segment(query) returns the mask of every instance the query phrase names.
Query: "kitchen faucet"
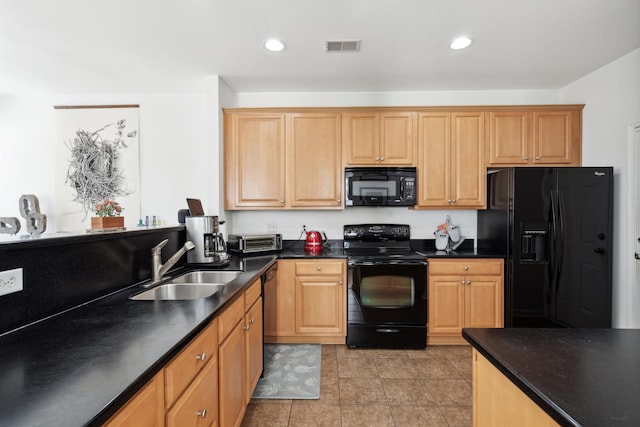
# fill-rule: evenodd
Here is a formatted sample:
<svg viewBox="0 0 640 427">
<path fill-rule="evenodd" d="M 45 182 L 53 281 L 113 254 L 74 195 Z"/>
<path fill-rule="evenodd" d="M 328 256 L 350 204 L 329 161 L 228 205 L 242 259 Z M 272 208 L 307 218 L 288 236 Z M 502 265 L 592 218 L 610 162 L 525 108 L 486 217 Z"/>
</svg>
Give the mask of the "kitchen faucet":
<svg viewBox="0 0 640 427">
<path fill-rule="evenodd" d="M 168 239 L 165 239 L 151 249 L 152 257 L 152 280 L 146 287 L 153 285 L 162 280 L 164 274 L 188 251 L 196 247 L 192 241 L 186 241 L 184 245 L 172 256 L 167 260 L 165 264 L 162 264 L 161 259 L 161 249 L 168 243 Z"/>
</svg>

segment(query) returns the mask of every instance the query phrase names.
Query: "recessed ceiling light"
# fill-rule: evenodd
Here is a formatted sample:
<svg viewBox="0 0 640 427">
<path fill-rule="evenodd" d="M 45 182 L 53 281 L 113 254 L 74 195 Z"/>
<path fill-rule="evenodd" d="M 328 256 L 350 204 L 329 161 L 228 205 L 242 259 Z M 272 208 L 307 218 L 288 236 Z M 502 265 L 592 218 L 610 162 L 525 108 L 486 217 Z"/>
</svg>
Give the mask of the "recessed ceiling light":
<svg viewBox="0 0 640 427">
<path fill-rule="evenodd" d="M 469 46 L 472 42 L 470 38 L 466 37 L 460 37 L 455 39 L 451 42 L 450 47 L 451 49 L 458 50 L 463 49 Z"/>
<path fill-rule="evenodd" d="M 272 52 L 278 52 L 283 51 L 286 47 L 284 43 L 279 40 L 275 39 L 270 39 L 264 42 L 264 47 L 268 50 Z"/>
</svg>

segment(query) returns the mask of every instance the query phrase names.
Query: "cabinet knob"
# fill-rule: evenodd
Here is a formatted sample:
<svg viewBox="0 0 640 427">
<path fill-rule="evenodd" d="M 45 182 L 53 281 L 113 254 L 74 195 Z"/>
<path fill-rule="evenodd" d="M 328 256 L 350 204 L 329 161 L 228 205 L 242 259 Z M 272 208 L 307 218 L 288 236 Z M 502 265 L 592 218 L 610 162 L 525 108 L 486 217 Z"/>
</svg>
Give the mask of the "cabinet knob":
<svg viewBox="0 0 640 427">
<path fill-rule="evenodd" d="M 536 156 L 536 160 L 540 160 L 541 159 L 540 156 Z"/>
<path fill-rule="evenodd" d="M 383 157 L 379 159 L 381 160 L 379 161 L 383 161 L 386 159 Z"/>
<path fill-rule="evenodd" d="M 464 285 L 465 284 L 465 280 L 463 280 L 465 279 L 461 280 L 461 284 Z"/>
<path fill-rule="evenodd" d="M 343 285 L 343 281 L 341 279 L 339 282 L 339 285 Z"/>
<path fill-rule="evenodd" d="M 526 156 L 525 155 L 524 160 L 528 161 L 530 159 L 528 158 L 530 157 Z"/>
<path fill-rule="evenodd" d="M 466 284 L 469 285 L 471 284 L 471 281 L 466 281 Z"/>
<path fill-rule="evenodd" d="M 204 362 L 205 362 L 207 357 L 206 353 L 202 353 L 202 354 L 196 356 L 196 359 L 201 361 Z"/>
<path fill-rule="evenodd" d="M 201 410 L 203 411 L 198 411 L 197 414 L 197 416 L 202 418 L 206 418 L 207 411 L 206 410 L 206 409 Z"/>
<path fill-rule="evenodd" d="M 376 157 L 375 159 L 376 161 L 380 161 L 380 157 Z"/>
<path fill-rule="evenodd" d="M 464 266 L 464 270 L 468 270 L 470 268 L 468 266 Z"/>
<path fill-rule="evenodd" d="M 251 324 L 255 324 L 255 318 L 254 320 L 253 318 L 249 320 L 250 325 Z"/>
<path fill-rule="evenodd" d="M 283 204 L 286 202 L 283 200 L 281 200 L 280 203 Z"/>
<path fill-rule="evenodd" d="M 341 199 L 338 199 L 337 202 L 339 205 L 341 203 Z"/>
<path fill-rule="evenodd" d="M 448 203 L 452 203 L 452 199 L 448 199 Z"/>
<path fill-rule="evenodd" d="M 246 326 L 245 327 L 244 325 L 243 330 L 248 331 L 250 330 L 250 326 L 248 325 Z"/>
<path fill-rule="evenodd" d="M 450 202 L 455 203 L 458 201 L 455 199 L 454 199 Z"/>
<path fill-rule="evenodd" d="M 315 268 L 318 270 L 316 271 L 321 271 L 321 267 L 319 266 Z"/>
</svg>

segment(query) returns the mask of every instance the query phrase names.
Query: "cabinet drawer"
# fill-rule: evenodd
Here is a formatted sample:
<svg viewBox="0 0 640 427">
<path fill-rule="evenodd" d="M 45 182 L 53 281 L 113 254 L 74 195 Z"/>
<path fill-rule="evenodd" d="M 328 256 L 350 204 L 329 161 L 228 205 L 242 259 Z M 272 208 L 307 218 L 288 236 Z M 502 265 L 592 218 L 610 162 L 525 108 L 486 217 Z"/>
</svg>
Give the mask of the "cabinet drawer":
<svg viewBox="0 0 640 427">
<path fill-rule="evenodd" d="M 170 407 L 178 396 L 184 391 L 195 376 L 210 360 L 216 360 L 217 356 L 218 338 L 218 330 L 217 319 L 214 319 L 212 323 L 207 327 L 165 367 L 165 374 L 166 392 L 165 399 L 167 407 Z"/>
<path fill-rule="evenodd" d="M 217 361 L 211 361 L 206 367 L 196 378 L 186 391 L 178 400 L 174 406 L 167 412 L 166 419 L 166 423 L 167 427 L 181 427 L 186 426 L 207 427 L 217 425 L 218 409 L 218 366 Z"/>
<path fill-rule="evenodd" d="M 244 297 L 244 306 L 245 312 L 248 311 L 255 302 L 261 295 L 261 280 L 257 278 L 253 283 L 245 292 Z"/>
<path fill-rule="evenodd" d="M 429 260 L 428 271 L 429 275 L 467 275 L 471 274 L 478 275 L 503 275 L 503 262 L 499 259 L 457 259 L 455 260 Z"/>
<path fill-rule="evenodd" d="M 245 310 L 244 307 L 244 297 L 237 298 L 229 307 L 228 306 L 218 318 L 218 332 L 219 342 L 225 341 L 224 340 L 234 328 L 244 317 Z"/>
<path fill-rule="evenodd" d="M 295 274 L 299 276 L 302 275 L 341 275 L 343 272 L 344 261 L 298 261 L 296 263 Z"/>
</svg>

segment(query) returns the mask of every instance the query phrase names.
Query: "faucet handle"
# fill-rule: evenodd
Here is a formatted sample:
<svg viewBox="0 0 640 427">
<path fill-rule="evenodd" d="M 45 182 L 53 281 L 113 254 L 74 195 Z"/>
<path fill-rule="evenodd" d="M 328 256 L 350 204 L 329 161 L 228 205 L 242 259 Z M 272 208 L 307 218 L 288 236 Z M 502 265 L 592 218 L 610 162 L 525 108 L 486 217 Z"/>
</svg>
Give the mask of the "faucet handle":
<svg viewBox="0 0 640 427">
<path fill-rule="evenodd" d="M 158 256 L 161 252 L 161 249 L 167 244 L 169 240 L 167 239 L 165 239 L 151 249 L 152 253 L 153 254 L 157 254 Z"/>
</svg>

